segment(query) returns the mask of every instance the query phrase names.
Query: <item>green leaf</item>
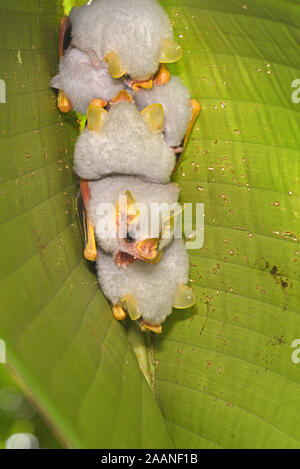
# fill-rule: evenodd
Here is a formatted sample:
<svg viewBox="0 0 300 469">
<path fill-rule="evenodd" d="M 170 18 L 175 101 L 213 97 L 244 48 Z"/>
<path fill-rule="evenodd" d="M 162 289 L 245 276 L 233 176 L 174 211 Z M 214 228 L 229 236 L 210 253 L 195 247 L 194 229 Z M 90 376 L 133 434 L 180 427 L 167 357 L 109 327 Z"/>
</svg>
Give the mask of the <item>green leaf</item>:
<svg viewBox="0 0 300 469">
<path fill-rule="evenodd" d="M 2 364 L 0 368 L 0 448 L 4 448 L 6 442 L 10 436 L 16 433 L 32 433 L 38 440 L 40 448 L 55 449 L 60 447 L 39 416 L 28 401 L 24 397 L 16 381 L 11 378 L 8 368 L 8 365 Z"/>
<path fill-rule="evenodd" d="M 21 377 L 24 388 L 64 445 L 83 448 L 172 447 L 163 420 L 150 388 L 139 368 L 137 360 L 124 328 L 112 318 L 110 307 L 97 286 L 94 269 L 82 257 L 82 244 L 75 216 L 74 201 L 77 190 L 72 170 L 72 154 L 77 131 L 74 119 L 62 118 L 57 111 L 55 95 L 49 87 L 50 78 L 55 74 L 58 60 L 58 27 L 63 8 L 57 3 L 26 1 L 1 2 L 0 30 L 4 32 L 1 49 L 0 76 L 6 83 L 6 104 L 0 104 L 1 147 L 2 151 L 1 166 L 1 299 L 0 338 L 6 341 L 8 361 Z"/>
<path fill-rule="evenodd" d="M 73 447 L 123 447 L 232 448 L 300 448 L 299 396 L 300 366 L 292 362 L 292 341 L 300 339 L 299 290 L 299 105 L 292 102 L 292 81 L 300 77 L 299 39 L 300 4 L 294 1 L 273 1 L 167 0 L 161 1 L 173 21 L 175 37 L 185 52 L 182 61 L 169 67 L 172 72 L 179 75 L 202 105 L 202 110 L 175 178 L 182 190 L 181 202 L 205 203 L 205 242 L 201 250 L 190 251 L 191 281 L 198 299 L 193 310 L 177 311 L 165 322 L 162 335 L 144 339 L 135 329 L 128 329 L 111 318 L 110 308 L 96 285 L 94 269 L 82 257 L 82 247 L 74 210 L 76 181 L 72 174 L 72 152 L 77 133 L 74 116 L 60 116 L 49 82 L 57 67 L 57 32 L 62 9 L 59 3 L 14 0 L 8 4 L 1 1 L 0 29 L 5 32 L 1 49 L 0 76 L 7 85 L 7 104 L 0 104 L 1 158 L 1 293 L 3 312 L 0 318 L 0 337 L 6 341 L 8 360 L 21 378 L 24 387 L 62 442 Z"/>
<path fill-rule="evenodd" d="M 300 8 L 299 3 L 250 0 L 246 2 L 209 0 L 175 2 L 168 0 L 164 4 L 174 22 L 175 33 L 184 50 L 184 60 L 173 67 L 173 72 L 178 73 L 203 107 L 186 152 L 175 178 L 182 190 L 182 202 L 205 203 L 205 241 L 202 250 L 190 251 L 191 279 L 198 301 L 193 311 L 177 312 L 166 322 L 163 336 L 155 337 L 156 379 L 156 396 L 176 447 L 275 448 L 300 447 L 300 423 L 297 417 L 300 409 L 300 366 L 292 362 L 292 342 L 300 337 L 299 218 L 299 104 L 292 104 L 292 80 L 299 78 L 300 60 L 298 52 Z"/>
</svg>

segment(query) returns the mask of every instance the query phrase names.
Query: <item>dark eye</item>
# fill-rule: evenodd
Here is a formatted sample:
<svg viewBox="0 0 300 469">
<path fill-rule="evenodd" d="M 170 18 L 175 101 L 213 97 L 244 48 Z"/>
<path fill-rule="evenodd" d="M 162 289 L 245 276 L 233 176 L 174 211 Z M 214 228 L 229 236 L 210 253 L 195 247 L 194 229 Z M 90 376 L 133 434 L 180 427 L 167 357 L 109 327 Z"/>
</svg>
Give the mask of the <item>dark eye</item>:
<svg viewBox="0 0 300 469">
<path fill-rule="evenodd" d="M 132 243 L 135 239 L 128 233 L 127 232 L 126 240 L 128 243 Z"/>
</svg>

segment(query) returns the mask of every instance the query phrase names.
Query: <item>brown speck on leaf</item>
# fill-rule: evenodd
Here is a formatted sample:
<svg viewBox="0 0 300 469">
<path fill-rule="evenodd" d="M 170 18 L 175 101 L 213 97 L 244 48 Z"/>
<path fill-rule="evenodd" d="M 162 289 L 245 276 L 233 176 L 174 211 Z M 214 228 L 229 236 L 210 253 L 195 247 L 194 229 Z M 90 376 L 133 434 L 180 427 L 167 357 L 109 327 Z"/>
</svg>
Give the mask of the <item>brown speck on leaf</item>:
<svg viewBox="0 0 300 469">
<path fill-rule="evenodd" d="M 274 342 L 272 344 L 273 346 L 278 345 L 284 345 L 285 343 L 285 342 L 282 337 L 281 335 L 280 337 L 276 337 L 274 338 Z"/>
</svg>

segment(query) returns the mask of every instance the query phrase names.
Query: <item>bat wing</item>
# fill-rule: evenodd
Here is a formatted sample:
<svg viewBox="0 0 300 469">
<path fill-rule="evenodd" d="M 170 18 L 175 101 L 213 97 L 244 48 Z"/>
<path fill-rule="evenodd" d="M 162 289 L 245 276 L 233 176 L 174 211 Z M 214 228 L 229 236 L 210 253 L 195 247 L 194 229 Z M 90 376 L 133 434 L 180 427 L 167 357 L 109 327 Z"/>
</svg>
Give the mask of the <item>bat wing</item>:
<svg viewBox="0 0 300 469">
<path fill-rule="evenodd" d="M 80 228 L 84 244 L 84 256 L 87 260 L 91 261 L 95 261 L 97 258 L 97 252 L 94 231 L 92 224 L 89 218 L 86 205 L 89 198 L 89 194 L 88 185 L 87 181 L 81 179 L 80 184 L 80 189 L 77 195 L 76 202 L 76 210 Z"/>
</svg>

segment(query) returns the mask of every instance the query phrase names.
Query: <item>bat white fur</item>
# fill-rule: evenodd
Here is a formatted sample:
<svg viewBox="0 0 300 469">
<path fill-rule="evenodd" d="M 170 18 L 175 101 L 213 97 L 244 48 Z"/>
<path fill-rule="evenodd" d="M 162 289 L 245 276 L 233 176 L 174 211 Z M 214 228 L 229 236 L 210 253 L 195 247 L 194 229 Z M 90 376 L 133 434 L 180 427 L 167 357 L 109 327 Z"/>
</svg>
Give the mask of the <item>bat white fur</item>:
<svg viewBox="0 0 300 469">
<path fill-rule="evenodd" d="M 176 289 L 179 284 L 187 284 L 189 271 L 189 258 L 182 239 L 174 239 L 172 242 L 165 250 L 161 260 L 158 264 L 146 264 L 142 261 L 138 261 L 128 266 L 126 270 L 118 268 L 114 262 L 112 256 L 101 251 L 98 252 L 97 265 L 98 280 L 102 290 L 105 295 L 113 304 L 117 304 L 126 295 L 130 294 L 134 296 L 137 304 L 138 310 L 141 313 L 144 320 L 152 324 L 161 324 L 167 316 L 171 314 Z"/>
<path fill-rule="evenodd" d="M 112 78 L 109 72 L 107 64 L 102 61 L 97 69 L 93 66 L 90 57 L 85 53 L 75 48 L 71 48 L 66 51 L 61 60 L 59 67 L 59 73 L 51 80 L 50 85 L 54 88 L 63 90 L 65 94 L 71 102 L 73 109 L 83 114 L 85 114 L 92 99 L 97 98 L 103 99 L 109 101 L 116 96 L 121 89 L 123 89 L 122 81 Z"/>
<path fill-rule="evenodd" d="M 162 7 L 154 0 L 94 0 L 91 4 L 73 8 L 70 13 L 70 19 L 72 27 L 72 43 L 78 48 L 84 51 L 93 49 L 101 61 L 110 52 L 117 53 L 123 66 L 132 79 L 139 80 L 147 79 L 158 70 L 159 62 L 159 56 L 163 39 L 173 39 L 172 27 L 168 16 Z"/>
<path fill-rule="evenodd" d="M 149 218 L 151 215 L 151 204 L 167 204 L 170 206 L 177 203 L 180 189 L 177 184 L 159 184 L 151 183 L 140 178 L 132 176 L 115 176 L 113 177 L 108 177 L 98 181 L 89 181 L 90 195 L 90 199 L 88 205 L 88 211 L 94 228 L 96 240 L 101 248 L 108 253 L 115 254 L 119 251 L 131 253 L 130 245 L 126 249 L 126 243 L 123 239 L 122 242 L 115 236 L 116 232 L 116 218 L 115 209 L 120 197 L 124 195 L 126 191 L 130 191 L 137 204 L 144 204 L 148 209 Z M 150 226 L 150 222 L 147 227 L 142 226 L 138 238 L 141 241 L 151 237 Z M 129 233 L 134 235 L 135 224 L 131 224 L 129 229 Z M 106 232 L 104 236 L 101 230 L 101 226 L 105 221 L 106 225 Z M 164 247 L 171 242 L 171 237 L 164 239 Z M 106 211 L 100 210 L 106 207 L 100 204 L 110 204 Z M 160 214 L 164 213 L 162 205 L 159 209 Z"/>
<path fill-rule="evenodd" d="M 137 175 L 146 178 L 151 182 L 169 183 L 171 173 L 175 165 L 175 154 L 165 142 L 161 131 L 152 131 L 132 102 L 120 101 L 113 105 L 105 116 L 101 133 L 86 128 L 78 138 L 75 149 L 74 164 L 74 170 L 81 177 L 85 179 L 98 179 L 113 174 Z"/>
</svg>

